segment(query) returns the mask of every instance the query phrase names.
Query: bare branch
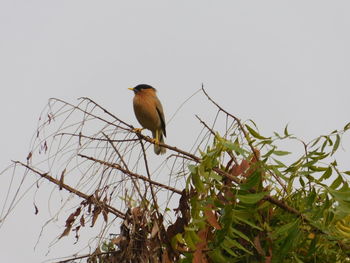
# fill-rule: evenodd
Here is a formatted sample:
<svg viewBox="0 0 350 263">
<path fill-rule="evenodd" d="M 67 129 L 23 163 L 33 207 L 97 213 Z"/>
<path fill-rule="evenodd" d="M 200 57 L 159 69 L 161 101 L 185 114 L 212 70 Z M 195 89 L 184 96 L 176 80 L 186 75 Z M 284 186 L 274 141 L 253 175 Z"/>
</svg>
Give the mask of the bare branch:
<svg viewBox="0 0 350 263">
<path fill-rule="evenodd" d="M 125 214 L 111 206 L 107 205 L 105 202 L 98 201 L 95 197 L 91 195 L 87 195 L 65 184 L 54 178 L 46 173 L 41 172 L 35 169 L 30 166 L 19 161 L 14 161 L 15 164 L 19 164 L 25 167 L 29 170 L 37 174 L 58 186 L 59 187 L 64 189 L 82 198 L 91 202 L 100 207 L 104 208 L 109 212 L 123 219 L 125 218 Z"/>
<path fill-rule="evenodd" d="M 128 175 L 142 180 L 148 182 L 152 184 L 168 190 L 181 195 L 182 191 L 179 190 L 174 188 L 160 183 L 149 179 L 146 177 L 132 172 L 128 170 L 123 168 L 119 165 L 110 163 L 87 156 L 80 154 L 78 154 L 78 156 L 107 166 L 118 170 Z"/>
</svg>

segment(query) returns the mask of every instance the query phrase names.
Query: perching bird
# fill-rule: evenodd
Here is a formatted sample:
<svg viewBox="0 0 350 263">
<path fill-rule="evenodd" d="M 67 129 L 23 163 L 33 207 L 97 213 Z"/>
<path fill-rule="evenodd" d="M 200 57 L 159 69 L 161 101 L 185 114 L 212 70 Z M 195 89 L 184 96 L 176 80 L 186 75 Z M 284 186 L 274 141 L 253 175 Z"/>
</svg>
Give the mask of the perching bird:
<svg viewBox="0 0 350 263">
<path fill-rule="evenodd" d="M 163 110 L 161 103 L 156 95 L 156 89 L 149 85 L 145 84 L 141 84 L 133 88 L 128 88 L 134 91 L 135 95 L 133 99 L 133 105 L 135 114 L 138 121 L 142 127 L 147 129 L 151 131 L 152 135 L 155 140 L 154 151 L 157 155 L 165 153 L 166 149 L 163 147 L 159 146 L 159 142 L 164 144 L 163 134 L 166 138 L 166 128 Z"/>
</svg>

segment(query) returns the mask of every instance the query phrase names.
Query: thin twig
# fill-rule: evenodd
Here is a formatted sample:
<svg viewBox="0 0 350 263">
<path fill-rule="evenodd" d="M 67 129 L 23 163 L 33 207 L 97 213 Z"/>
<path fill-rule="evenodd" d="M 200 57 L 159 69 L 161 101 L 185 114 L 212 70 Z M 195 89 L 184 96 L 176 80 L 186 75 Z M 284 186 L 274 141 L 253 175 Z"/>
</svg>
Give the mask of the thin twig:
<svg viewBox="0 0 350 263">
<path fill-rule="evenodd" d="M 113 114 L 111 113 L 106 109 L 91 99 L 87 97 L 82 97 L 78 99 L 88 100 L 89 101 L 102 110 L 107 114 L 115 119 L 119 122 L 123 124 L 131 129 L 133 129 L 133 126 L 123 121 L 117 117 Z"/>
<path fill-rule="evenodd" d="M 55 135 L 58 136 L 63 136 L 68 135 L 66 136 L 78 137 L 88 139 L 94 141 L 100 141 L 105 142 L 107 141 L 115 143 L 122 142 L 134 142 L 139 140 L 137 139 L 122 139 L 118 140 L 112 139 L 107 140 L 107 139 L 100 138 L 88 136 L 82 134 L 68 133 L 59 133 Z"/>
<path fill-rule="evenodd" d="M 129 169 L 125 161 L 124 160 L 123 156 L 121 155 L 119 151 L 115 146 L 112 140 L 104 133 L 102 133 L 106 138 L 107 140 L 111 145 L 114 150 L 117 154 L 123 165 L 126 170 L 130 170 Z M 141 199 L 143 199 L 143 197 L 139 188 L 133 177 L 131 177 L 132 182 Z"/>
<path fill-rule="evenodd" d="M 114 164 L 100 160 L 82 154 L 78 154 L 78 156 L 107 166 L 118 170 L 128 175 L 142 180 L 150 183 L 157 186 L 168 190 L 181 195 L 182 191 L 181 191 L 177 189 L 160 183 L 149 179 L 146 177 L 132 172 L 123 168 L 118 164 Z"/>
<path fill-rule="evenodd" d="M 215 132 L 197 115 L 195 115 L 198 120 L 209 130 L 214 137 L 216 136 Z M 227 151 L 227 152 L 231 158 L 231 159 L 237 166 L 239 165 L 237 160 L 233 153 L 231 152 L 233 151 Z"/>
<path fill-rule="evenodd" d="M 204 88 L 204 86 L 202 83 L 202 90 L 205 95 L 208 99 L 210 101 L 221 111 L 232 118 L 236 121 L 239 127 L 247 141 L 249 146 L 251 149 L 254 156 L 257 161 L 259 160 L 259 156 L 258 156 L 250 138 L 248 134 L 240 120 L 240 119 L 235 116 L 231 114 L 225 110 L 212 99 L 207 93 Z M 286 193 L 288 193 L 287 187 L 285 186 L 281 180 L 281 179 L 268 169 L 267 169 L 270 174 L 271 175 L 272 175 L 281 186 L 285 192 Z"/>
<path fill-rule="evenodd" d="M 104 208 L 109 212 L 123 219 L 125 218 L 125 214 L 111 206 L 106 204 L 105 202 L 102 202 L 98 200 L 92 195 L 88 195 L 79 191 L 78 190 L 67 185 L 54 178 L 47 173 L 44 173 L 37 170 L 28 165 L 23 163 L 19 161 L 14 161 L 15 164 L 19 164 L 25 167 L 31 171 L 37 174 L 51 182 L 64 189 L 86 200 L 90 201 L 96 205 Z"/>
<path fill-rule="evenodd" d="M 147 175 L 149 180 L 151 181 L 151 177 L 149 169 L 149 167 L 146 154 L 145 148 L 141 137 L 139 137 L 142 150 L 144 159 L 145 166 Z M 160 218 L 160 214 L 159 212 L 157 200 L 154 191 L 152 183 L 148 183 L 150 184 L 151 193 L 153 201 L 153 204 L 155 208 L 157 213 L 158 219 Z"/>
</svg>

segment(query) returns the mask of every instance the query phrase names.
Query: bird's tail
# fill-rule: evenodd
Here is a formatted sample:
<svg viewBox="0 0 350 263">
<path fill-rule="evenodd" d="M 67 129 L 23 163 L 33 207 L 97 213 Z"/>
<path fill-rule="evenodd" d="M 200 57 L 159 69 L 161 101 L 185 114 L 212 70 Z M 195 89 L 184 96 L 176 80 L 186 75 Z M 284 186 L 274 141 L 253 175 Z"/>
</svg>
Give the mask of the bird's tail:
<svg viewBox="0 0 350 263">
<path fill-rule="evenodd" d="M 157 140 L 157 142 L 162 143 L 164 143 L 164 138 L 163 134 L 161 130 L 156 131 L 158 132 L 153 133 L 153 138 Z M 159 144 L 155 143 L 154 146 L 154 151 L 157 155 L 162 154 L 164 154 L 166 152 L 166 148 L 160 146 Z"/>
</svg>

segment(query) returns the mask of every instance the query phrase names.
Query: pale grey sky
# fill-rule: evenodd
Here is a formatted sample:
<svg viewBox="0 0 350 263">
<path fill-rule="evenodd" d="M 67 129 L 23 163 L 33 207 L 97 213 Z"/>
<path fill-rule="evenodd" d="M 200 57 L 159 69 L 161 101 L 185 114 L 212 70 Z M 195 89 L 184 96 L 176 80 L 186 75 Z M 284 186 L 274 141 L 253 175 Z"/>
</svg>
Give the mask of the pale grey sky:
<svg viewBox="0 0 350 263">
<path fill-rule="evenodd" d="M 0 139 L 0 166 L 4 169 L 11 160 L 24 160 L 41 111 L 51 96 L 75 102 L 77 97 L 88 96 L 102 104 L 121 118 L 138 126 L 132 111 L 132 94 L 126 89 L 139 83 L 147 83 L 157 87 L 167 117 L 171 116 L 182 102 L 203 84 L 213 98 L 229 111 L 243 119 L 252 118 L 264 133 L 282 129 L 287 122 L 293 133 L 307 140 L 324 133 L 341 128 L 349 121 L 350 75 L 350 1 L 208 1 L 118 1 L 62 0 L 58 1 L 36 0 L 0 0 L 0 85 L 2 93 L 0 121 L 3 127 Z M 45 258 L 45 244 L 40 244 L 40 249 L 32 251 L 42 224 L 48 218 L 33 215 L 32 199 L 28 194 L 28 200 L 11 216 L 0 232 L 1 255 L 3 262 L 42 262 Z M 201 95 L 190 101 L 169 125 L 167 143 L 188 148 L 201 127 L 195 119 L 194 113 L 206 118 L 208 104 Z M 338 157 L 347 162 L 349 151 Z M 49 258 L 66 252 L 57 248 L 58 253 L 49 254 Z M 343 146 L 350 150 L 350 144 L 348 139 Z M 0 182 L 8 180 L 0 176 Z"/>
</svg>

